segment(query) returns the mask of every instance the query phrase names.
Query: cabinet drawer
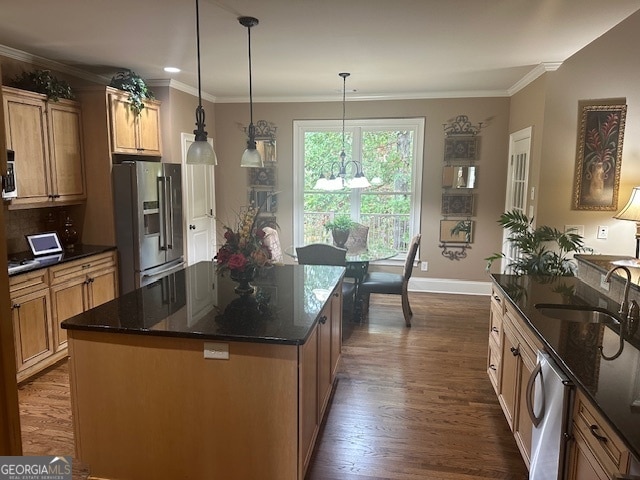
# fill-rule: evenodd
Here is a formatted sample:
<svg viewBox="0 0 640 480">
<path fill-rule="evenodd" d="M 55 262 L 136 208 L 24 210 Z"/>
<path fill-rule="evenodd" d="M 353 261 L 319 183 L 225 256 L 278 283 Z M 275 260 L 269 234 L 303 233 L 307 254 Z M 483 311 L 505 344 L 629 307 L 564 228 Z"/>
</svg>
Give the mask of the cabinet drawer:
<svg viewBox="0 0 640 480">
<path fill-rule="evenodd" d="M 496 305 L 492 300 L 490 312 L 490 329 L 489 338 L 494 341 L 499 348 L 501 345 L 502 334 L 503 324 L 503 313 L 499 310 L 500 306 Z"/>
<path fill-rule="evenodd" d="M 629 460 L 629 454 L 620 438 L 615 434 L 608 424 L 595 408 L 579 390 L 576 395 L 575 411 L 573 416 L 575 429 L 583 438 L 591 451 L 599 462 L 609 474 L 617 472 L 626 472 Z"/>
<path fill-rule="evenodd" d="M 491 298 L 491 302 L 492 308 L 496 307 L 496 311 L 504 315 L 506 302 L 504 296 L 497 286 L 493 285 L 492 288 Z"/>
<path fill-rule="evenodd" d="M 49 268 L 50 276 L 50 282 L 52 286 L 72 279 L 78 276 L 83 276 L 103 269 L 112 268 L 116 265 L 115 251 L 95 255 L 55 266 Z"/>
<path fill-rule="evenodd" d="M 44 288 L 48 288 L 49 284 L 47 269 L 40 269 L 35 271 L 24 273 L 10 277 L 9 278 L 9 290 L 11 297 L 27 294 Z"/>
<path fill-rule="evenodd" d="M 501 348 L 497 346 L 490 338 L 489 345 L 487 368 L 487 372 L 489 376 L 491 382 L 496 393 L 499 393 L 499 386 L 498 382 L 500 377 L 501 353 Z"/>
</svg>

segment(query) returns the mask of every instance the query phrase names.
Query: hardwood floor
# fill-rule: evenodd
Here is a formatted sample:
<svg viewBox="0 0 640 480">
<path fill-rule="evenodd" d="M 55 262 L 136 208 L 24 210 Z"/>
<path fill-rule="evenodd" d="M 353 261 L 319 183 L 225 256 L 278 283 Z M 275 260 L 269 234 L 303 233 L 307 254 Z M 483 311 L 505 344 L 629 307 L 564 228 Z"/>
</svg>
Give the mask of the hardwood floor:
<svg viewBox="0 0 640 480">
<path fill-rule="evenodd" d="M 307 480 L 451 480 L 496 479 L 527 480 L 527 472 L 485 372 L 488 335 L 489 297 L 434 294 L 421 293 L 410 296 L 414 315 L 411 328 L 405 327 L 399 297 L 372 295 L 368 322 L 349 328 L 343 346 L 342 361 L 335 391 L 307 476 Z M 73 434 L 71 420 L 67 363 L 62 363 L 19 387 L 24 455 L 73 455 Z M 86 469 L 74 458 L 74 480 L 86 480 Z"/>
</svg>

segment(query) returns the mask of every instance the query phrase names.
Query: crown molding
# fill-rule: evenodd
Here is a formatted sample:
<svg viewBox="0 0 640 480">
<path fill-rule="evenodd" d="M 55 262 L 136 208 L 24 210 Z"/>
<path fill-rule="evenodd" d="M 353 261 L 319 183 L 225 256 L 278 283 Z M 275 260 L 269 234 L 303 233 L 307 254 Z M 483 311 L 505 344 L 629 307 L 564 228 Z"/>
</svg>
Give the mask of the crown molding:
<svg viewBox="0 0 640 480">
<path fill-rule="evenodd" d="M 191 86 L 173 79 L 151 79 L 146 82 L 149 86 L 154 87 L 167 87 L 184 92 L 198 98 L 198 89 Z M 202 99 L 208 101 L 212 103 L 216 103 L 217 101 L 216 97 L 212 95 L 202 91 Z"/>
<path fill-rule="evenodd" d="M 508 96 L 512 96 L 524 88 L 545 73 L 552 71 L 556 71 L 562 64 L 562 62 L 542 62 L 536 66 L 526 75 L 507 90 Z"/>
</svg>

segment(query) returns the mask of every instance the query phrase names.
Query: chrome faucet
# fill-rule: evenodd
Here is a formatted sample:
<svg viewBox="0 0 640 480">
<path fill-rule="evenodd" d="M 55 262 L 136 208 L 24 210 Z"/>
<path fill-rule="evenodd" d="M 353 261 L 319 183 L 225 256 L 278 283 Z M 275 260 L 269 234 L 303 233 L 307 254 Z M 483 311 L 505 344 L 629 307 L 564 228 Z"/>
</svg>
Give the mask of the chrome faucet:
<svg viewBox="0 0 640 480">
<path fill-rule="evenodd" d="M 607 273 L 604 279 L 609 284 L 612 276 L 612 275 L 616 270 L 621 269 L 626 273 L 626 281 L 624 289 L 623 299 L 618 313 L 622 316 L 623 319 L 634 320 L 639 318 L 639 308 L 636 301 L 632 300 L 630 305 L 629 300 L 628 300 L 631 282 L 631 272 L 626 266 L 613 266 Z"/>
</svg>

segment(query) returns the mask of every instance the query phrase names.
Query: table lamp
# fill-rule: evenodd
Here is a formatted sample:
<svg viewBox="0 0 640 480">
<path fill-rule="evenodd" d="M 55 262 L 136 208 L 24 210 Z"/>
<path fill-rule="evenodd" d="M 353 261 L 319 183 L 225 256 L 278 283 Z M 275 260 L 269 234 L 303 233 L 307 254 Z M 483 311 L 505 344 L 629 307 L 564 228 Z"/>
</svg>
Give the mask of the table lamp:
<svg viewBox="0 0 640 480">
<path fill-rule="evenodd" d="M 640 186 L 638 186 L 633 188 L 629 200 L 623 209 L 614 216 L 615 219 L 627 220 L 636 222 L 636 232 L 635 236 L 636 240 L 636 246 L 635 257 L 639 259 L 640 249 Z"/>
</svg>

